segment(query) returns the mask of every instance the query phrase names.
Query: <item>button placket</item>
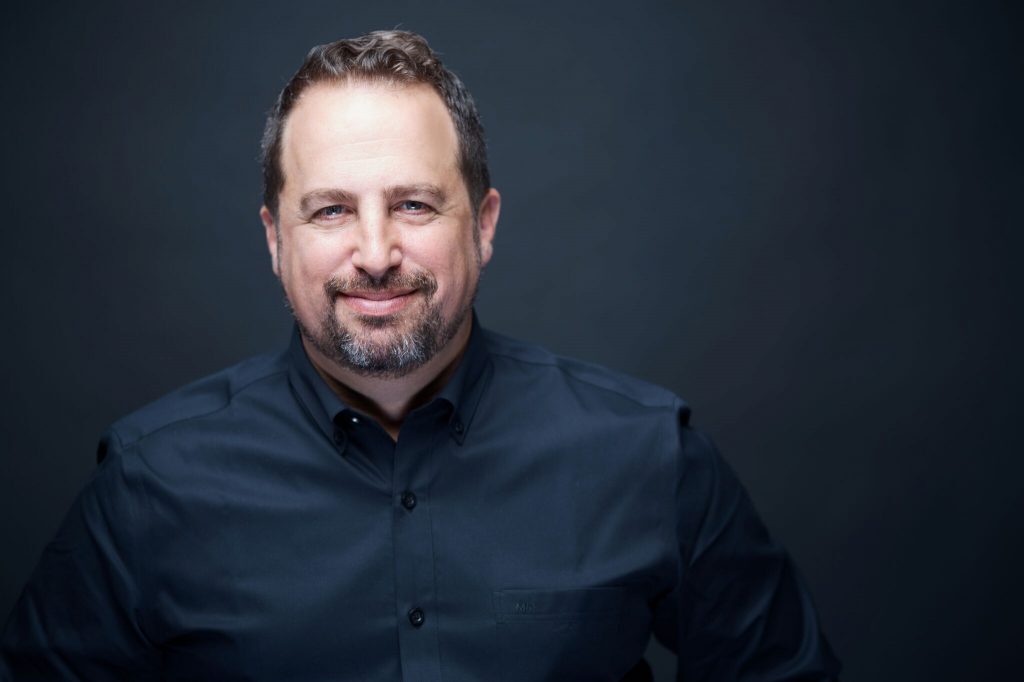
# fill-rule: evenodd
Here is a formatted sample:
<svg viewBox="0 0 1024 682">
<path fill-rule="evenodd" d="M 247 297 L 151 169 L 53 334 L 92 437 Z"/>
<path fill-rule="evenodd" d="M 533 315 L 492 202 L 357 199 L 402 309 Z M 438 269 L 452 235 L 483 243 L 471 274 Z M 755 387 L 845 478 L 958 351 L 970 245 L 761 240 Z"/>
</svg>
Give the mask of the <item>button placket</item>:
<svg viewBox="0 0 1024 682">
<path fill-rule="evenodd" d="M 438 424 L 423 415 L 417 415 L 403 423 L 400 437 L 395 448 L 392 493 L 393 533 L 395 568 L 395 614 L 399 620 L 398 637 L 404 679 L 440 680 L 440 652 L 436 618 L 427 618 L 427 612 L 436 607 L 436 579 L 434 573 L 436 562 L 433 555 L 431 500 L 430 490 L 437 447 L 447 434 L 445 430 L 437 431 Z"/>
</svg>

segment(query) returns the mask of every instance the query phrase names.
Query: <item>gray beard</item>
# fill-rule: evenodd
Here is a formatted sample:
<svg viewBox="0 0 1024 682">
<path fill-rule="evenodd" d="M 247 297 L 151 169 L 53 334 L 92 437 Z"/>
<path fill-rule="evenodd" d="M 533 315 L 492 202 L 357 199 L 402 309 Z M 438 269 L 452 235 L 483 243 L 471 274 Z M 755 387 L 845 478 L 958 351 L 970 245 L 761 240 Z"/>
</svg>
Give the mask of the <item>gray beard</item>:
<svg viewBox="0 0 1024 682">
<path fill-rule="evenodd" d="M 333 278 L 325 283 L 324 289 L 327 300 L 326 311 L 315 331 L 305 327 L 289 303 L 289 307 L 304 338 L 324 356 L 341 366 L 363 376 L 391 378 L 399 378 L 423 366 L 453 339 L 469 314 L 476 294 L 449 320 L 444 319 L 439 305 L 432 300 L 437 287 L 436 280 L 424 273 L 413 275 L 401 275 L 396 272 L 389 272 L 379 279 L 373 279 L 365 274 L 342 281 Z M 373 341 L 363 338 L 341 323 L 336 313 L 336 299 L 346 290 L 380 290 L 405 287 L 417 288 L 417 294 L 425 297 L 426 307 L 410 331 L 403 333 L 396 329 L 391 330 L 383 341 Z M 402 315 L 398 314 L 383 316 L 359 316 L 358 325 L 383 329 L 398 326 Z"/>
</svg>

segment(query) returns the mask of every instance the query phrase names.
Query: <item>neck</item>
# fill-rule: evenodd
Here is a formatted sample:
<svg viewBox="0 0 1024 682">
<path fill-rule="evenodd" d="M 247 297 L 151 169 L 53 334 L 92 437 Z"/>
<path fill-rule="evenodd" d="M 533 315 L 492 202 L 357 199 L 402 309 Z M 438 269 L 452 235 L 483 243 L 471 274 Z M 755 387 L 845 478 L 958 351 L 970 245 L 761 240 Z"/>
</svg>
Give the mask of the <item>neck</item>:
<svg viewBox="0 0 1024 682">
<path fill-rule="evenodd" d="M 303 345 L 314 367 L 332 390 L 346 403 L 373 418 L 396 440 L 402 423 L 411 411 L 428 402 L 439 392 L 452 376 L 467 346 L 472 326 L 471 314 L 463 323 L 454 337 L 432 358 L 422 366 L 400 377 L 376 377 L 363 375 L 341 366 L 318 351 L 303 338 Z"/>
</svg>

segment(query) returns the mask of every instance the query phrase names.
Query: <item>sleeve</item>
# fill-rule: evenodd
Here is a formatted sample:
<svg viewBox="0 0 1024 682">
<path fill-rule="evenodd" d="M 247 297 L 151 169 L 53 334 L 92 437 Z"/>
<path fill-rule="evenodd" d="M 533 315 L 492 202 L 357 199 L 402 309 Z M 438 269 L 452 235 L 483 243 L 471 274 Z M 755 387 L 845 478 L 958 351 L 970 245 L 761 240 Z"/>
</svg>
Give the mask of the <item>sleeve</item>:
<svg viewBox="0 0 1024 682">
<path fill-rule="evenodd" d="M 0 680 L 70 680 L 94 682 L 113 680 L 146 680 L 156 676 L 155 652 L 139 625 L 137 555 L 133 542 L 133 531 L 138 519 L 137 505 L 133 500 L 131 474 L 116 434 L 110 431 L 100 443 L 98 468 L 69 511 L 55 537 L 47 547 L 16 604 L 0 637 Z"/>
<path fill-rule="evenodd" d="M 743 487 L 707 437 L 687 425 L 684 418 L 681 428 L 675 495 L 679 574 L 675 589 L 656 604 L 653 627 L 656 638 L 678 655 L 677 680 L 748 682 L 763 680 L 836 680 L 841 667 L 822 632 L 812 598 L 787 553 L 771 539 Z"/>
</svg>

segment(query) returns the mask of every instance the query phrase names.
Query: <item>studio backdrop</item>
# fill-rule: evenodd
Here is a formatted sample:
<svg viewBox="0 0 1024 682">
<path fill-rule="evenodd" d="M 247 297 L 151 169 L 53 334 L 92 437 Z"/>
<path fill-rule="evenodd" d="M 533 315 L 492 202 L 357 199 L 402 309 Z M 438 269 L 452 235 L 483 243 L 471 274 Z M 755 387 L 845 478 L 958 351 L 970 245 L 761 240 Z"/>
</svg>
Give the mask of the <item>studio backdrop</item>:
<svg viewBox="0 0 1024 682">
<path fill-rule="evenodd" d="M 474 93 L 486 125 L 493 181 L 504 197 L 493 260 L 484 274 L 476 312 L 488 327 L 667 386 L 691 404 L 694 424 L 712 435 L 747 487 L 771 530 L 795 558 L 813 591 L 828 636 L 853 680 L 962 680 L 1007 678 L 1015 668 L 1019 636 L 1023 466 L 1014 422 L 1020 407 L 1020 274 L 1013 269 L 1021 251 L 1021 13 L 1017 5 L 961 3 L 483 3 L 458 0 L 436 5 L 409 2 L 197 3 L 14 3 L 1 21 L 4 153 L 2 176 L 4 329 L 0 472 L 0 617 L 4 619 L 63 515 L 94 469 L 97 438 L 110 422 L 176 387 L 253 354 L 281 349 L 292 330 L 257 217 L 262 189 L 257 150 L 265 113 L 310 46 L 380 28 L 403 27 L 424 34 Z M 671 679 L 671 656 L 652 648 L 659 679 Z"/>
</svg>

